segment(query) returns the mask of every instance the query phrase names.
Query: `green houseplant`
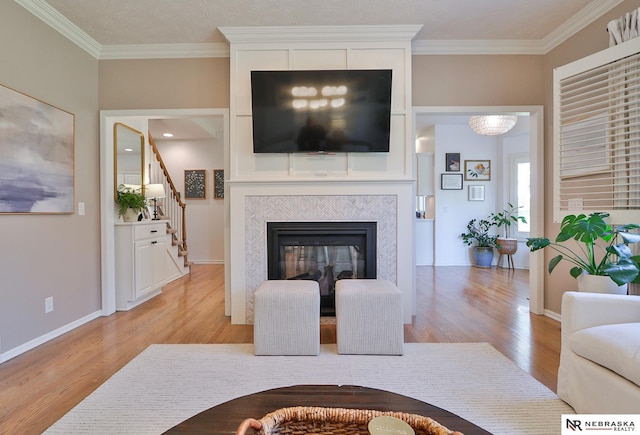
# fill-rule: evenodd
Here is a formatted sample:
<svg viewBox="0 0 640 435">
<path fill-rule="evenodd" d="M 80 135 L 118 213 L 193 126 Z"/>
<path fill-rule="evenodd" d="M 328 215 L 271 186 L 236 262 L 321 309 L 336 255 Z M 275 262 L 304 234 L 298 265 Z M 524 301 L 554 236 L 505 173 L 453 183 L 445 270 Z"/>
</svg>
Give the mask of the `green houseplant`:
<svg viewBox="0 0 640 435">
<path fill-rule="evenodd" d="M 486 219 L 471 219 L 467 225 L 467 232 L 460 235 L 460 236 L 465 244 L 474 247 L 474 258 L 477 266 L 482 267 L 490 267 L 493 259 L 493 248 L 498 248 L 497 236 L 489 233 L 492 224 L 490 220 Z"/>
<path fill-rule="evenodd" d="M 128 209 L 131 209 L 137 216 L 144 207 L 146 207 L 146 199 L 139 189 L 135 189 L 131 187 L 119 184 L 117 194 L 117 202 L 119 206 L 119 215 L 124 217 Z"/>
<path fill-rule="evenodd" d="M 503 235 L 498 237 L 497 242 L 499 246 L 497 251 L 502 255 L 512 255 L 517 252 L 518 242 L 516 238 L 511 238 L 511 226 L 513 225 L 517 226 L 518 222 L 526 223 L 525 216 L 518 216 L 518 207 L 516 207 L 510 203 L 507 203 L 507 207 L 498 213 L 491 213 L 489 219 L 493 225 L 495 225 L 498 230 L 503 229 Z"/>
<path fill-rule="evenodd" d="M 513 206 L 511 203 L 507 203 L 507 207 L 502 211 L 498 213 L 491 213 L 489 219 L 493 225 L 494 225 L 499 229 L 504 228 L 504 233 L 503 231 L 504 238 L 508 239 L 511 238 L 510 232 L 512 224 L 517 226 L 518 222 L 527 223 L 525 217 L 518 215 L 518 207 Z"/>
<path fill-rule="evenodd" d="M 631 282 L 640 283 L 640 269 L 639 264 L 640 256 L 633 256 L 628 244 L 640 242 L 640 235 L 627 232 L 630 230 L 640 228 L 638 224 L 628 224 L 611 227 L 605 220 L 610 214 L 598 212 L 587 215 L 568 215 L 562 220 L 561 229 L 554 242 L 546 238 L 528 238 L 526 244 L 533 251 L 549 247 L 560 254 L 551 259 L 548 266 L 550 274 L 563 259 L 575 265 L 570 270 L 570 275 L 577 279 L 585 274 L 600 276 L 608 276 L 617 286 L 622 286 Z M 562 244 L 572 239 L 577 243 L 577 248 Z"/>
</svg>

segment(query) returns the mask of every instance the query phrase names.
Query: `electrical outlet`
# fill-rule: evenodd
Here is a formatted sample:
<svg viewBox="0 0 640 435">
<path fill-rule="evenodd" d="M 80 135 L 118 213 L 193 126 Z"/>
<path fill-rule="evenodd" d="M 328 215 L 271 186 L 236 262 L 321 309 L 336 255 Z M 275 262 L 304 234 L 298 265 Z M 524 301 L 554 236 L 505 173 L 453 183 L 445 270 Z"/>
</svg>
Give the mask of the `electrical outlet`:
<svg viewBox="0 0 640 435">
<path fill-rule="evenodd" d="M 48 313 L 52 312 L 54 310 L 53 301 L 53 297 L 51 296 L 46 298 L 45 299 L 45 314 Z"/>
</svg>

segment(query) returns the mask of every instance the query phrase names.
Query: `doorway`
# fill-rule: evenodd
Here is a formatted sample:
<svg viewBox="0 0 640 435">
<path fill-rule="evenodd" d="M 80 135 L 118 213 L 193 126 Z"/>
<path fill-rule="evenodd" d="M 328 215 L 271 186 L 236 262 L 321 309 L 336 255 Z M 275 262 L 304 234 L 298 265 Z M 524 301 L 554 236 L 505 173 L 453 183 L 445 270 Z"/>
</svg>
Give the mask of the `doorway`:
<svg viewBox="0 0 640 435">
<path fill-rule="evenodd" d="M 467 122 L 470 115 L 476 115 L 502 113 L 510 113 L 528 118 L 529 138 L 529 156 L 533 172 L 530 181 L 531 204 L 530 227 L 531 234 L 542 234 L 544 221 L 544 189 L 543 182 L 544 178 L 543 133 L 543 106 L 501 106 L 455 107 L 417 106 L 413 108 L 414 122 L 414 133 L 418 133 L 420 117 L 456 117 Z M 529 268 L 530 306 L 530 311 L 535 314 L 544 314 L 544 289 L 543 285 L 544 273 L 543 256 L 537 255 L 531 255 Z M 438 238 L 438 219 L 436 218 L 434 224 L 434 235 Z M 436 181 L 436 196 L 440 187 L 438 178 Z M 477 158 L 482 156 L 469 155 L 469 158 Z M 438 253 L 436 249 L 435 256 L 436 265 Z M 505 202 L 509 199 L 504 197 Z M 438 207 L 436 198 L 436 207 Z"/>
<path fill-rule="evenodd" d="M 224 136 L 224 171 L 228 171 L 229 140 L 228 142 L 229 114 L 229 109 L 184 109 L 146 110 L 112 110 L 100 112 L 100 194 L 101 216 L 101 251 L 102 315 L 109 315 L 115 313 L 115 254 L 114 229 L 117 216 L 113 199 L 114 195 L 114 172 L 113 127 L 114 123 L 119 122 L 136 126 L 144 132 L 146 144 L 148 145 L 149 120 L 158 119 L 197 119 L 205 117 L 222 117 L 223 131 L 219 133 Z M 228 200 L 224 198 L 224 251 L 226 256 L 229 251 L 228 228 Z M 225 297 L 225 312 L 230 313 L 230 302 Z"/>
</svg>

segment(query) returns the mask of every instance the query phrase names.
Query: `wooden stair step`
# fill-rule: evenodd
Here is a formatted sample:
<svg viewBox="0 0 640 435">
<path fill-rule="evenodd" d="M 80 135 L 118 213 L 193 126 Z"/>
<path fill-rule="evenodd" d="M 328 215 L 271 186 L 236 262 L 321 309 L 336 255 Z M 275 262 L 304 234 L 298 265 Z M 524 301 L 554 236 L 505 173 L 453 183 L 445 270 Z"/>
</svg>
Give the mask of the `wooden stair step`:
<svg viewBox="0 0 640 435">
<path fill-rule="evenodd" d="M 177 229 L 168 227 L 166 231 L 167 231 L 168 234 L 173 234 L 177 233 Z"/>
<path fill-rule="evenodd" d="M 180 250 L 180 248 L 178 251 L 178 255 L 181 256 L 187 256 L 188 252 L 189 251 L 184 250 Z"/>
</svg>

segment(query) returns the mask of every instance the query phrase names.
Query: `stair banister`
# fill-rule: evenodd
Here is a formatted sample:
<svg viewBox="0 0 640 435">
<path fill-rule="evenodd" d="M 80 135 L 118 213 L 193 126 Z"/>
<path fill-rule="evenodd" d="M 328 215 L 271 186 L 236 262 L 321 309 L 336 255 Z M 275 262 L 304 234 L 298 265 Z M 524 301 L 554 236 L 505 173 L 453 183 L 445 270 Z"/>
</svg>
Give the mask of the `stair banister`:
<svg viewBox="0 0 640 435">
<path fill-rule="evenodd" d="M 168 201 L 164 204 L 165 209 L 164 211 L 165 215 L 169 216 L 171 224 L 175 226 L 179 233 L 182 244 L 182 249 L 188 252 L 187 243 L 186 212 L 186 204 L 181 200 L 180 195 L 175 186 L 171 178 L 164 162 L 150 133 L 149 132 L 148 136 L 151 149 L 156 159 L 158 168 L 163 175 L 162 180 L 153 180 L 164 185 L 165 191 L 170 192 L 167 196 Z M 185 263 L 188 262 L 185 255 Z M 157 173 L 155 170 L 153 173 Z"/>
</svg>

